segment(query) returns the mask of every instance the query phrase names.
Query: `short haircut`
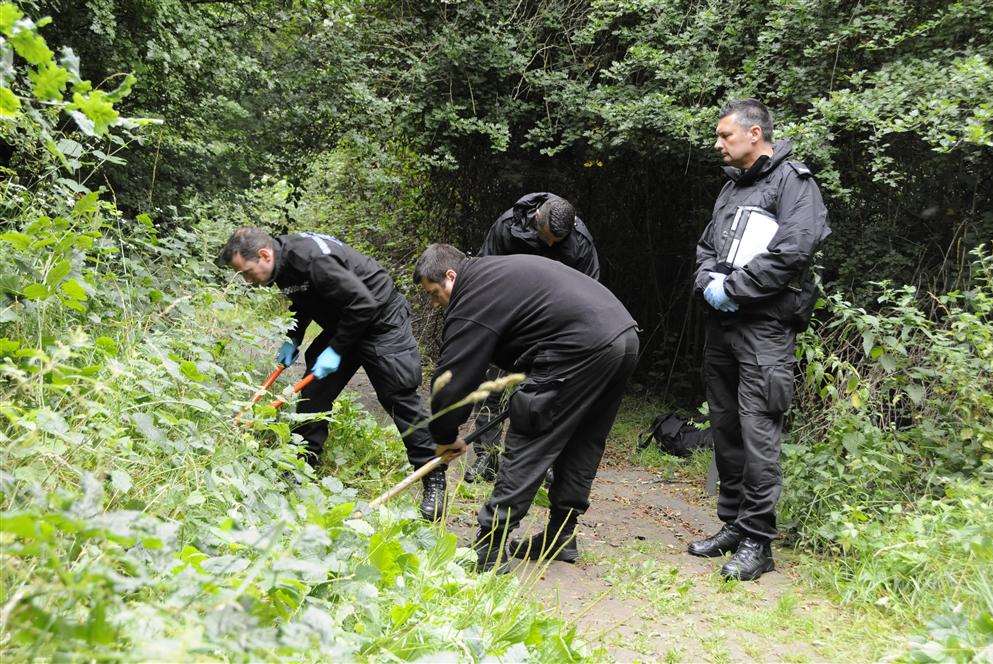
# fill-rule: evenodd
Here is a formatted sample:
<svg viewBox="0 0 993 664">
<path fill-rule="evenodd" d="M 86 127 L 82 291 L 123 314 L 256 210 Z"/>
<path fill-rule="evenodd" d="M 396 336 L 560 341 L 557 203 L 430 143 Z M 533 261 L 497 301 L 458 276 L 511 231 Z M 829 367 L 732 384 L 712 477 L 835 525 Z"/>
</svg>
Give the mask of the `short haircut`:
<svg viewBox="0 0 993 664">
<path fill-rule="evenodd" d="M 721 119 L 733 114 L 737 123 L 746 129 L 757 125 L 762 131 L 764 140 L 771 143 L 773 139 L 773 116 L 770 110 L 761 102 L 752 98 L 731 101 L 723 107 L 720 113 Z"/>
<path fill-rule="evenodd" d="M 466 258 L 464 253 L 452 245 L 440 243 L 436 243 L 428 246 L 416 262 L 413 273 L 414 282 L 419 285 L 423 279 L 433 283 L 440 283 L 444 280 L 447 270 L 456 270 L 460 262 Z"/>
<path fill-rule="evenodd" d="M 250 261 L 257 260 L 259 250 L 263 248 L 274 248 L 274 239 L 265 231 L 256 227 L 241 227 L 234 231 L 222 249 L 217 260 L 218 265 L 230 266 L 235 255 L 240 255 L 243 260 Z"/>
<path fill-rule="evenodd" d="M 547 224 L 551 232 L 556 238 L 561 239 L 569 235 L 575 226 L 576 215 L 574 207 L 566 200 L 557 196 L 550 196 L 538 209 L 542 220 Z"/>
</svg>

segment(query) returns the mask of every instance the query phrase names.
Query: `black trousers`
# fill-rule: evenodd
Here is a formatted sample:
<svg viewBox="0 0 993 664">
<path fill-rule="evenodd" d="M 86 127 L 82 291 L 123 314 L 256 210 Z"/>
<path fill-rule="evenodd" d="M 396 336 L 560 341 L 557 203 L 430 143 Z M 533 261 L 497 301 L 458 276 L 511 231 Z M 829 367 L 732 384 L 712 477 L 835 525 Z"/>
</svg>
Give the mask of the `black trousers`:
<svg viewBox="0 0 993 664">
<path fill-rule="evenodd" d="M 360 343 L 343 355 L 339 369 L 321 380 L 315 381 L 302 391 L 297 413 L 312 413 L 330 411 L 334 401 L 360 366 L 365 370 L 375 390 L 379 403 L 391 417 L 402 436 L 410 463 L 416 468 L 433 458 L 435 444 L 426 426 L 419 426 L 427 420 L 427 411 L 418 393 L 422 378 L 419 350 L 411 328 L 409 303 L 399 295 L 386 305 L 376 321 L 372 323 Z M 313 465 L 318 459 L 328 435 L 327 421 L 316 421 L 303 424 L 294 430 L 306 440 L 308 459 Z M 308 372 L 333 336 L 333 330 L 325 330 L 306 348 L 305 359 Z"/>
<path fill-rule="evenodd" d="M 526 380 L 510 399 L 510 424 L 493 493 L 477 514 L 482 533 L 493 532 L 497 538 L 514 529 L 527 513 L 549 467 L 554 467 L 554 479 L 548 491 L 552 510 L 582 514 L 588 509 L 591 487 L 604 451 L 606 439 L 615 419 L 628 380 L 636 365 L 639 347 L 636 330 L 631 328 L 605 347 L 584 357 L 553 364 L 536 364 Z"/>
<path fill-rule="evenodd" d="M 723 522 L 734 524 L 747 535 L 762 541 L 769 541 L 777 535 L 775 510 L 782 488 L 780 459 L 784 414 L 792 401 L 794 389 L 794 355 L 795 333 L 781 322 L 769 320 L 723 324 L 716 320 L 708 322 L 704 366 L 704 374 L 719 477 L 718 516 Z"/>
</svg>

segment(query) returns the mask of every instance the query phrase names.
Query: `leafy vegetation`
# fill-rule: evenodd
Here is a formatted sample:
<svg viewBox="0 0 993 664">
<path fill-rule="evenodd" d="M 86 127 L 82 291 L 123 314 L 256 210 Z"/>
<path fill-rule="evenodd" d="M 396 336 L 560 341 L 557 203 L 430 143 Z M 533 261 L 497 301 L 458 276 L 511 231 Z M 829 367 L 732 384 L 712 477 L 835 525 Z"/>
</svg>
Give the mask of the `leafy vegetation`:
<svg viewBox="0 0 993 664">
<path fill-rule="evenodd" d="M 524 190 L 553 190 L 575 201 L 601 249 L 605 279 L 645 328 L 639 384 L 648 395 L 631 401 L 611 439 L 637 462 L 683 481 L 700 481 L 709 458 L 700 453 L 687 463 L 630 448 L 636 432 L 664 403 L 700 403 L 701 308 L 688 297 L 693 245 L 722 181 L 710 144 L 717 107 L 731 96 L 756 95 L 774 107 L 779 135 L 791 138 L 826 193 L 834 234 L 822 250 L 825 302 L 799 347 L 803 382 L 793 411 L 782 516 L 796 546 L 817 556 L 806 571 L 845 602 L 868 605 L 919 635 L 905 643 L 907 660 L 930 661 L 988 658 L 993 637 L 993 470 L 992 193 L 993 113 L 989 100 L 993 9 L 982 0 L 848 3 L 832 0 L 739 3 L 623 0 L 521 2 L 183 2 L 176 0 L 49 2 L 0 2 L 0 484 L 2 568 L 0 653 L 20 658 L 269 659 L 421 657 L 571 659 L 585 652 L 568 626 L 520 598 L 515 583 L 464 573 L 465 552 L 402 507 L 354 520 L 350 511 L 404 470 L 399 441 L 346 399 L 335 406 L 330 447 L 315 475 L 299 459 L 289 428 L 295 416 L 261 409 L 246 431 L 230 422 L 268 366 L 268 346 L 287 326 L 276 300 L 231 282 L 212 267 L 213 254 L 233 225 L 330 230 L 381 260 L 409 294 L 410 261 L 427 241 L 443 239 L 472 250 L 490 222 Z M 682 606 L 663 567 L 644 568 L 661 603 Z M 433 346 L 438 318 L 422 313 L 417 322 L 425 347 Z M 616 578 L 636 589 L 640 573 L 619 567 Z M 730 656 L 714 641 L 712 659 Z"/>
<path fill-rule="evenodd" d="M 36 82 L 53 68 L 63 73 L 34 24 L 3 3 L 0 27 L 22 60 L 9 88 L 11 124 L 4 123 L 4 139 L 19 142 L 18 174 L 3 182 L 5 229 L 0 238 L 2 270 L 2 453 L 0 537 L 3 557 L 0 652 L 13 659 L 267 660 L 442 657 L 571 660 L 580 656 L 580 644 L 563 624 L 520 598 L 517 581 L 467 573 L 470 552 L 457 547 L 455 537 L 426 525 L 409 506 L 386 509 L 362 519 L 354 514 L 362 496 L 393 481 L 404 467 L 402 444 L 345 399 L 336 406 L 320 480 L 300 458 L 287 421 L 296 418 L 261 407 L 247 430 L 231 422 L 268 362 L 269 352 L 246 356 L 245 348 L 265 348 L 289 323 L 269 297 L 218 277 L 211 258 L 226 223 L 185 223 L 161 235 L 145 214 L 131 220 L 80 175 L 108 160 L 96 141 L 126 141 L 142 123 L 121 120 L 113 106 L 124 92 L 105 93 L 66 73 L 74 101 L 60 100 Z"/>
</svg>

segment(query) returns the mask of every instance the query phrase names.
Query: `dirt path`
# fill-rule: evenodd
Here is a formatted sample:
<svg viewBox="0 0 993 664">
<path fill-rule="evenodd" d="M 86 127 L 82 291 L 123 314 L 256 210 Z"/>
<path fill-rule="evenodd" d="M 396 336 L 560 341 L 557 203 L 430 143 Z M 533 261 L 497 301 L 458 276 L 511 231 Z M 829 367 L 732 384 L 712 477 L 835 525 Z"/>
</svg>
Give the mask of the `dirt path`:
<svg viewBox="0 0 993 664">
<path fill-rule="evenodd" d="M 576 621 L 579 636 L 591 646 L 597 659 L 609 661 L 724 662 L 737 661 L 866 661 L 876 659 L 888 648 L 884 638 L 871 627 L 811 590 L 801 565 L 785 551 L 776 550 L 777 570 L 754 583 L 724 582 L 716 572 L 725 559 L 699 559 L 685 554 L 687 542 L 721 527 L 714 513 L 713 499 L 702 491 L 702 479 L 674 479 L 671 475 L 634 465 L 631 456 L 631 425 L 618 421 L 593 489 L 590 511 L 580 520 L 579 541 L 581 556 L 577 565 L 521 563 L 513 572 L 550 608 Z M 447 524 L 466 546 L 476 529 L 475 512 L 492 487 L 487 484 L 470 485 L 461 481 L 465 461 L 449 469 L 450 512 Z M 349 386 L 377 419 L 386 419 L 361 371 Z M 541 491 L 535 505 L 515 537 L 539 531 L 548 518 Z"/>
</svg>

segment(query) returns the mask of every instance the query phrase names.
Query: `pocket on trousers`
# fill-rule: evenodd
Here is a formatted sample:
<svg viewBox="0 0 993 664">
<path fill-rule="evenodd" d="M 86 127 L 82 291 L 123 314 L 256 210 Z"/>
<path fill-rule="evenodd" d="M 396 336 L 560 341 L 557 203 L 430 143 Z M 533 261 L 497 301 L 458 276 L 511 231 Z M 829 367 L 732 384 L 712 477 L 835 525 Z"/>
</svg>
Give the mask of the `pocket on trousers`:
<svg viewBox="0 0 993 664">
<path fill-rule="evenodd" d="M 552 380 L 540 383 L 525 383 L 511 398 L 509 403 L 511 427 L 518 433 L 528 436 L 536 436 L 547 432 L 554 426 L 558 413 L 558 389 L 560 381 Z"/>
<path fill-rule="evenodd" d="M 793 364 L 778 364 L 780 365 L 763 366 L 762 369 L 765 386 L 766 408 L 769 413 L 775 415 L 781 415 L 790 407 L 794 393 L 794 383 Z"/>
</svg>

